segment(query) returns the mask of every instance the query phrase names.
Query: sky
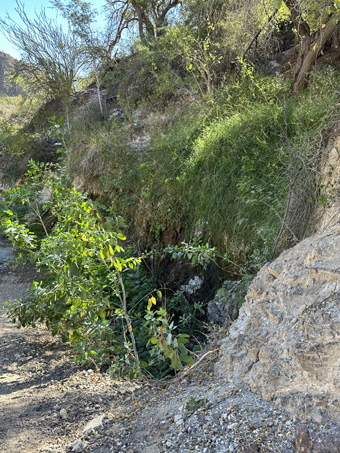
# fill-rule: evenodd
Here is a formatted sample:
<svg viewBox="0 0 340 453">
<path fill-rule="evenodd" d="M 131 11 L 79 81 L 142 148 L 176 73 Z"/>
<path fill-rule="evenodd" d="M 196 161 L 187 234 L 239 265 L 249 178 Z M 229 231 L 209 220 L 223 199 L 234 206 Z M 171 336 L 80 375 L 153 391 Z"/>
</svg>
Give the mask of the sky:
<svg viewBox="0 0 340 453">
<path fill-rule="evenodd" d="M 23 4 L 29 18 L 34 17 L 35 11 L 40 12 L 42 8 L 45 8 L 46 14 L 48 17 L 55 18 L 57 15 L 57 11 L 51 7 L 49 0 L 22 0 L 22 5 Z M 0 17 L 5 19 L 7 12 L 12 19 L 19 23 L 20 23 L 18 16 L 15 10 L 16 6 L 15 0 L 0 0 Z M 15 58 L 19 59 L 20 55 L 18 51 L 6 38 L 0 30 L 0 51 L 2 51 L 9 54 Z M 98 10 L 98 12 L 102 11 L 103 5 L 105 4 L 105 0 L 93 0 L 89 2 L 93 5 L 93 7 Z M 59 13 L 58 21 L 59 21 L 66 26 L 66 22 L 61 17 Z"/>
</svg>

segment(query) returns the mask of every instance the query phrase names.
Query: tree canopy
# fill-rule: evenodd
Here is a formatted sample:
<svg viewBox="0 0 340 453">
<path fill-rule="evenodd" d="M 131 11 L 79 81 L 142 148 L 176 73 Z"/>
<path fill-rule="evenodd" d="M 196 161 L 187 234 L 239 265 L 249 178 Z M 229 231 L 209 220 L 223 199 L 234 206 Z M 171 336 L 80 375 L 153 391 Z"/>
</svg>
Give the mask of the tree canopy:
<svg viewBox="0 0 340 453">
<path fill-rule="evenodd" d="M 79 38 L 69 30 L 65 32 L 55 19 L 50 19 L 43 10 L 36 12 L 35 17 L 29 18 L 24 8 L 24 4 L 17 0 L 16 5 L 16 11 L 23 24 L 21 25 L 10 17 L 8 16 L 4 19 L 0 19 L 0 29 L 17 48 L 20 52 L 21 56 L 21 60 L 16 70 L 20 74 L 28 73 L 33 78 L 35 82 L 48 96 L 55 97 L 64 97 L 71 94 L 74 80 L 86 63 Z"/>
</svg>

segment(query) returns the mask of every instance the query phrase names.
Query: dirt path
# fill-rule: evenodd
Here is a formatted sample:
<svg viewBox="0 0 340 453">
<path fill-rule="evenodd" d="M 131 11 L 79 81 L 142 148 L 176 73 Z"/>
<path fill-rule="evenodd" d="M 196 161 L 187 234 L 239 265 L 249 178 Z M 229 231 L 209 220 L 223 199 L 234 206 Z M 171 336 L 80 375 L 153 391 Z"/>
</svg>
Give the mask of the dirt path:
<svg viewBox="0 0 340 453">
<path fill-rule="evenodd" d="M 46 332 L 20 331 L 10 324 L 5 317 L 1 314 L 0 321 L 0 400 L 1 415 L 0 436 L 1 451 L 8 453 L 42 451 L 42 445 L 60 433 L 59 425 L 57 417 L 53 416 L 53 407 L 61 396 L 60 392 L 56 392 L 51 389 L 51 381 L 66 377 L 73 371 L 69 364 L 69 354 L 66 348 L 49 338 Z"/>
<path fill-rule="evenodd" d="M 115 384 L 109 377 L 90 370 L 85 370 L 74 365 L 70 348 L 51 336 L 44 327 L 19 329 L 9 321 L 2 309 L 0 315 L 0 453 L 64 452 L 66 445 L 77 438 L 79 429 L 81 433 L 86 424 L 97 417 L 103 418 L 110 413 L 110 408 L 114 407 L 118 410 L 127 395 L 140 385 L 123 381 Z M 7 300 L 23 296 L 34 275 L 27 271 L 13 273 L 3 268 L 0 272 L 0 307 Z"/>
<path fill-rule="evenodd" d="M 0 450 L 7 453 L 40 451 L 46 440 L 54 437 L 58 432 L 58 422 L 52 411 L 60 394 L 50 390 L 52 382 L 65 378 L 74 371 L 70 364 L 70 353 L 67 347 L 52 338 L 45 329 L 18 329 L 8 319 L 1 309 L 0 318 L 0 412 L 1 416 L 0 433 Z M 0 301 L 1 307 L 6 300 L 22 296 L 29 285 L 32 278 L 32 273 L 27 271 L 14 274 L 3 268 L 0 274 Z"/>
</svg>

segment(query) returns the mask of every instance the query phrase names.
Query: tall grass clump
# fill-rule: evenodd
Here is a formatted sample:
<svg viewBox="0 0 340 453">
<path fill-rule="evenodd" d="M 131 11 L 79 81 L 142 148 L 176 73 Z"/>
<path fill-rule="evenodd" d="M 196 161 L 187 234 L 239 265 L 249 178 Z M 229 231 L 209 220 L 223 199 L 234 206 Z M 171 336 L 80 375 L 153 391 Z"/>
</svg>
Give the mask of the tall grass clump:
<svg viewBox="0 0 340 453">
<path fill-rule="evenodd" d="M 184 204 L 182 208 L 185 214 L 182 225 L 186 235 L 193 234 L 198 221 L 208 225 L 207 232 L 210 239 L 223 250 L 238 254 L 241 250 L 250 251 L 256 248 L 272 247 L 283 225 L 285 233 L 283 237 L 289 244 L 303 237 L 316 196 L 316 176 L 320 150 L 324 144 L 320 139 L 320 133 L 337 116 L 336 107 L 339 95 L 335 88 L 338 81 L 338 74 L 332 70 L 321 74 L 315 74 L 307 91 L 299 97 L 290 96 L 287 82 L 253 75 L 251 79 L 246 79 L 232 87 L 227 87 L 212 107 L 213 112 L 198 135 L 187 146 L 185 154 L 175 149 L 169 155 L 169 166 L 173 154 L 179 159 L 176 175 L 178 196 Z"/>
<path fill-rule="evenodd" d="M 289 82 L 285 79 L 259 76 L 250 68 L 239 78 L 234 80 L 214 94 L 200 99 L 176 111 L 170 122 L 160 121 L 149 124 L 140 134 L 149 136 L 150 141 L 143 147 L 133 147 L 134 133 L 127 121 L 105 123 L 79 127 L 76 142 L 81 144 L 83 134 L 84 147 L 73 152 L 75 174 L 81 166 L 87 177 L 98 182 L 102 193 L 113 202 L 132 229 L 149 242 L 162 238 L 162 233 L 170 227 L 176 229 L 179 239 L 188 240 L 197 233 L 197 225 L 205 224 L 204 237 L 223 252 L 232 252 L 235 256 L 246 255 L 256 249 L 272 248 L 279 241 L 281 249 L 303 238 L 317 198 L 317 174 L 320 151 L 325 145 L 326 132 L 338 119 L 337 111 L 339 75 L 335 70 L 327 69 L 312 74 L 309 88 L 298 97 L 290 94 Z"/>
</svg>

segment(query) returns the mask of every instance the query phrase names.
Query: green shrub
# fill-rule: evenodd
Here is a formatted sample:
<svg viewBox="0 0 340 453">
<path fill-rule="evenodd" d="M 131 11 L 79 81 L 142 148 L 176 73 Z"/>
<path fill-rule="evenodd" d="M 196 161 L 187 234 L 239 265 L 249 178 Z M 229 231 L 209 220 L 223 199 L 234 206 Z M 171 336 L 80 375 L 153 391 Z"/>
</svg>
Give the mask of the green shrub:
<svg viewBox="0 0 340 453">
<path fill-rule="evenodd" d="M 3 195 L 8 205 L 1 207 L 2 227 L 4 232 L 12 241 L 14 246 L 28 255 L 42 274 L 42 281 L 33 283 L 29 296 L 10 305 L 9 316 L 21 326 L 34 325 L 39 322 L 44 322 L 54 335 L 61 335 L 63 341 L 71 341 L 78 362 L 83 364 L 108 367 L 116 375 L 128 374 L 132 376 L 141 374 L 141 370 L 158 373 L 161 366 L 163 376 L 173 369 L 181 369 L 183 364 L 192 363 L 185 346 L 187 339 L 182 334 L 174 335 L 175 327 L 164 307 L 160 308 L 154 313 L 151 306 L 157 303 L 154 297 L 150 299 L 153 303 L 146 304 L 150 287 L 139 273 L 140 258 L 136 258 L 125 252 L 121 244 L 126 238 L 117 228 L 117 217 L 103 205 L 92 201 L 74 188 L 67 188 L 67 180 L 60 167 L 31 162 L 26 181 L 23 186 L 8 190 Z M 39 240 L 31 230 L 29 224 L 20 222 L 21 217 L 39 222 L 45 232 L 45 237 Z M 46 226 L 46 213 L 54 217 L 54 227 L 49 232 Z M 51 191 L 51 198 L 44 202 L 39 195 L 45 187 Z M 138 302 L 131 295 L 143 280 L 144 284 L 137 293 Z M 27 212 L 17 210 L 18 202 L 29 207 Z M 59 131 L 58 136 L 63 140 L 63 133 Z M 151 341 L 152 347 L 146 350 Z"/>
</svg>

